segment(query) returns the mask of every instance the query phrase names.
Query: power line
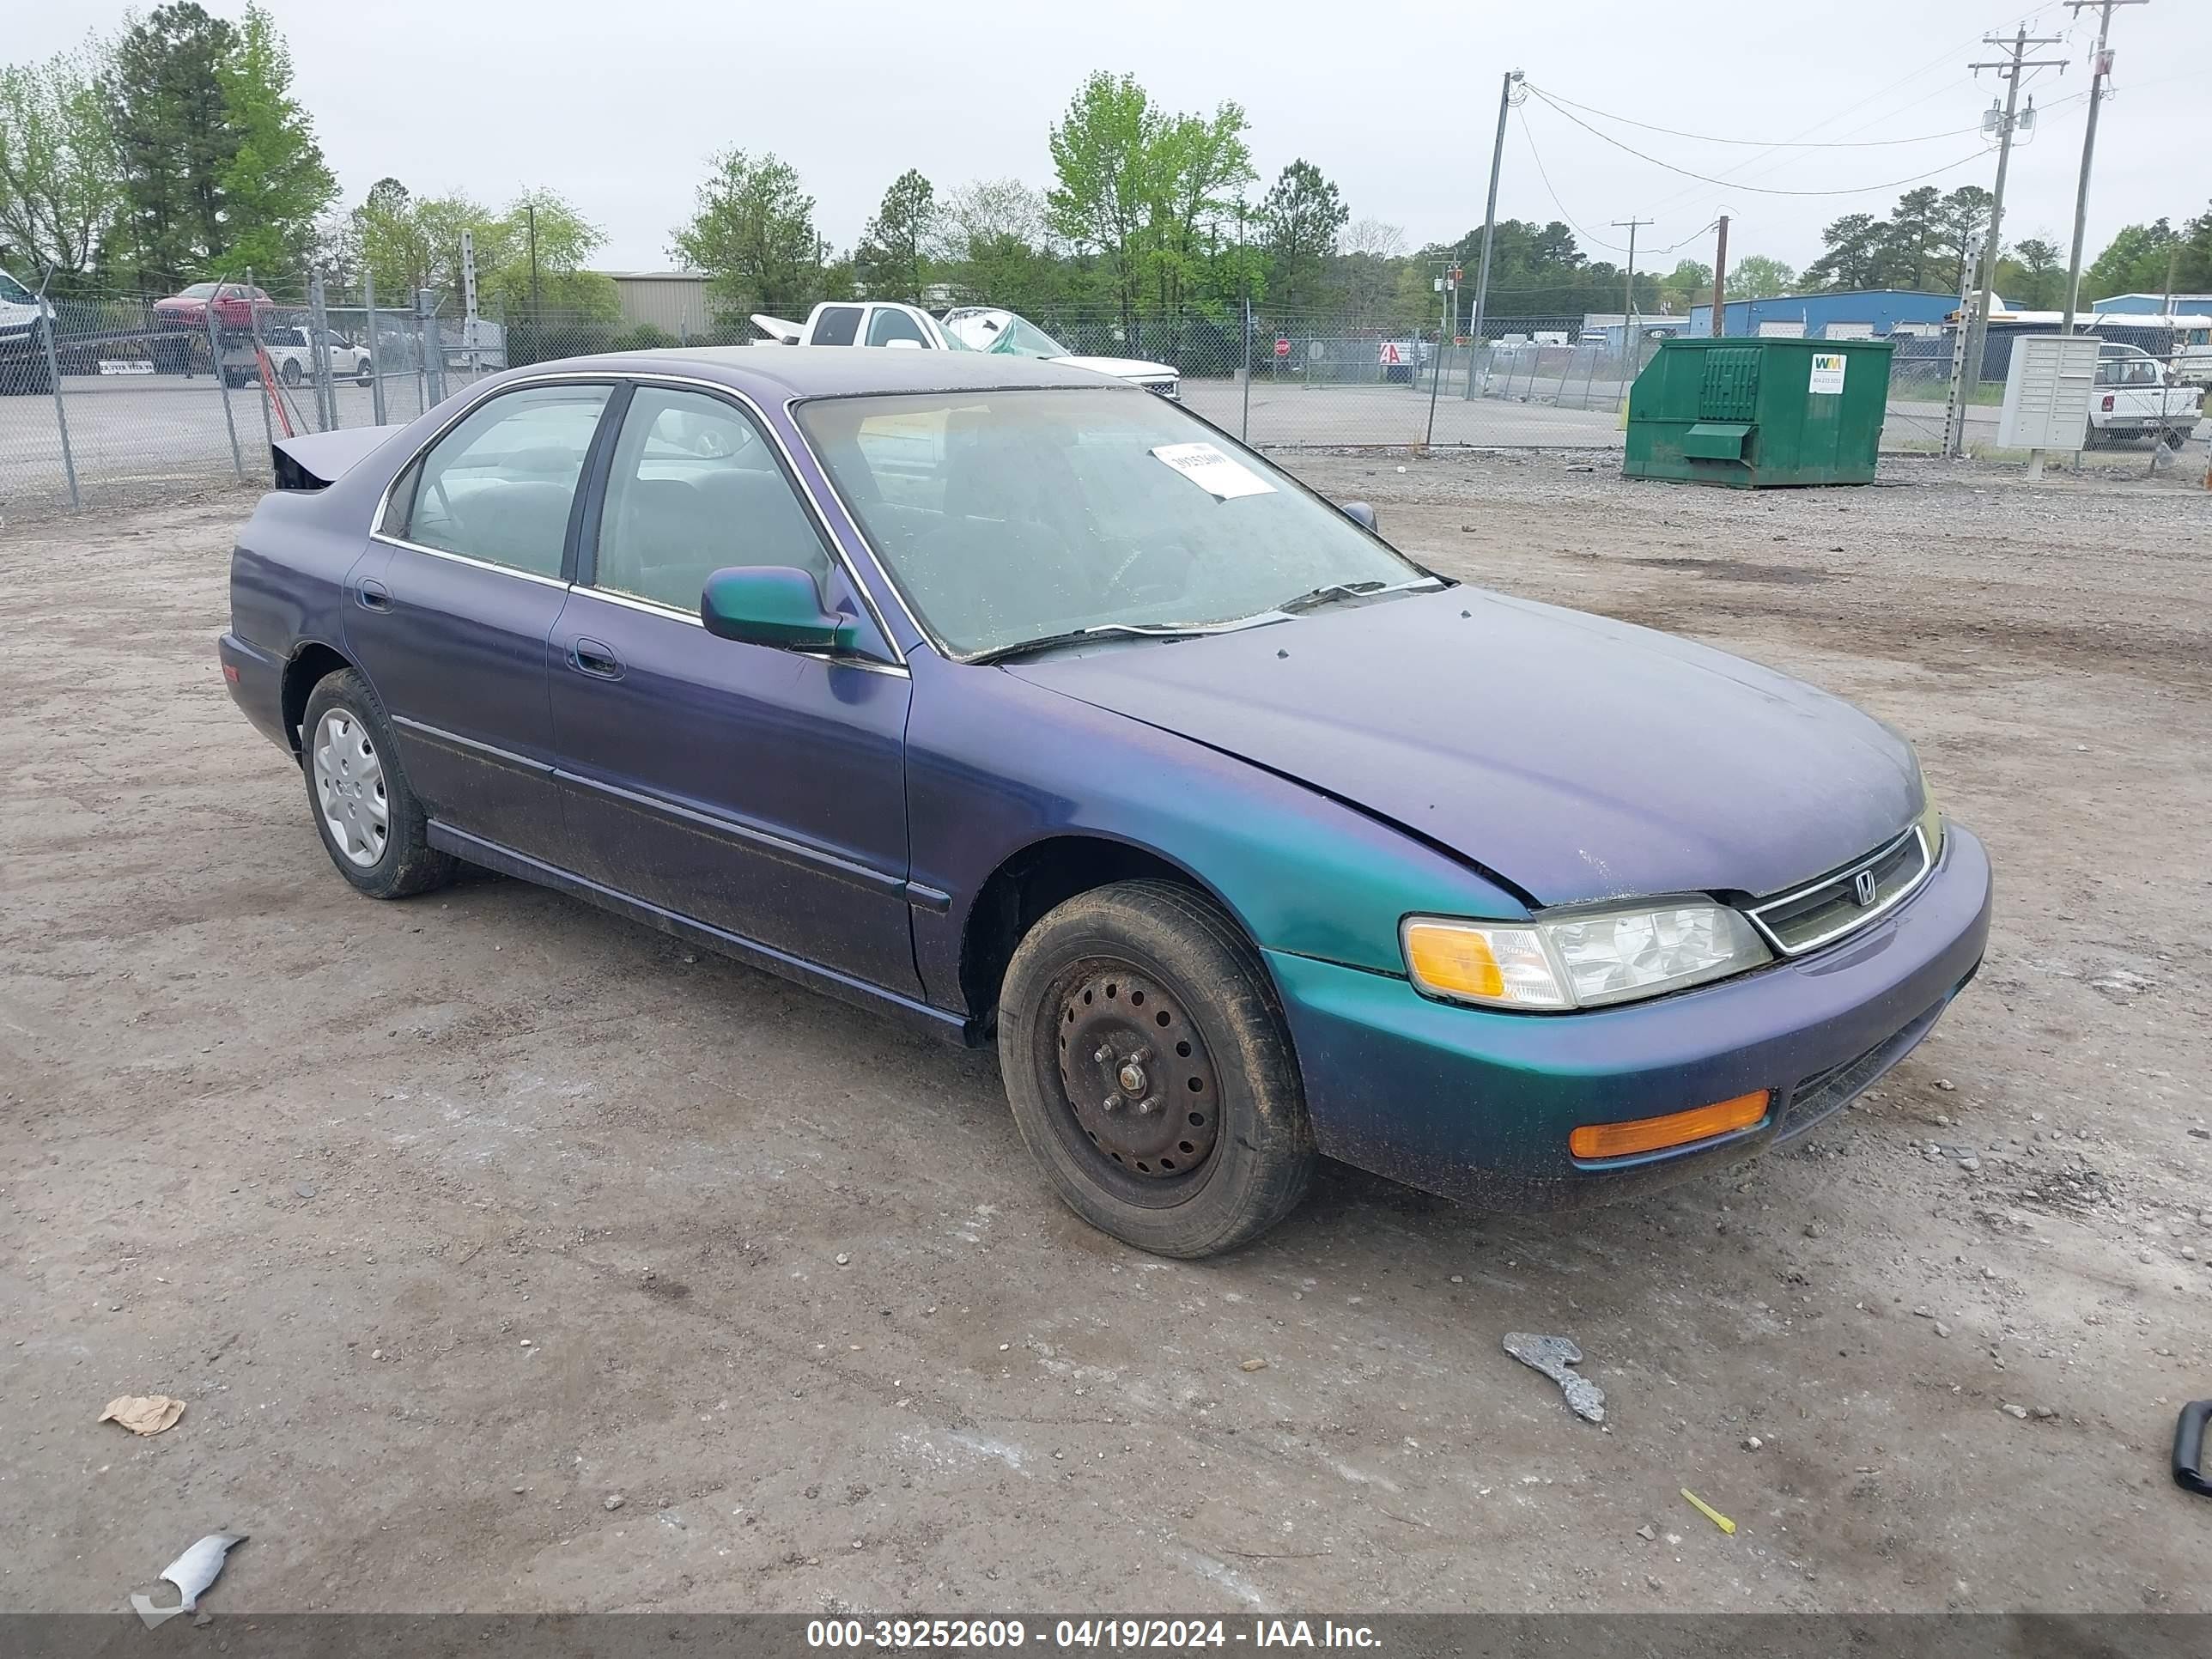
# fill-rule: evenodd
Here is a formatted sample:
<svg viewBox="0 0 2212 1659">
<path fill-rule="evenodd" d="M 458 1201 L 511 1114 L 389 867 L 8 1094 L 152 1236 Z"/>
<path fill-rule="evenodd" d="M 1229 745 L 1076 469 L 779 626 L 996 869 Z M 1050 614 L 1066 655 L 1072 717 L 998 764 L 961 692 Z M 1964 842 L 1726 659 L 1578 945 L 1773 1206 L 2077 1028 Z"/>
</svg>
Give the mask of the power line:
<svg viewBox="0 0 2212 1659">
<path fill-rule="evenodd" d="M 1984 153 L 1982 149 L 1929 170 L 1895 179 L 1844 189 L 1796 190 L 1761 185 L 1705 174 L 1651 156 L 1595 128 L 1553 101 L 1540 90 L 1532 88 L 1531 94 L 1571 122 L 1607 143 L 1651 165 L 1708 184 L 1762 194 L 1792 197 L 1838 197 L 1871 193 L 1914 183 L 1960 167 L 1979 159 Z"/>
<path fill-rule="evenodd" d="M 1551 182 L 1525 118 L 1525 108 L 1516 106 L 1515 112 L 1521 117 L 1522 131 L 1537 172 L 1562 219 L 1575 231 L 1583 243 L 1613 252 L 1626 253 L 1632 250 L 1595 237 L 1569 213 Z M 1712 220 L 1668 246 L 1652 251 L 1658 253 L 1673 252 L 1697 240 L 1718 222 Z"/>
<path fill-rule="evenodd" d="M 1978 133 L 1978 125 L 1911 137 L 1866 140 L 1804 140 L 1758 141 L 1722 137 L 1661 126 L 1607 112 L 1531 85 L 1530 91 L 1539 93 L 1555 106 L 1563 105 L 1620 124 L 1692 141 L 1770 150 L 1784 149 L 1851 149 L 1891 147 L 1920 143 Z"/>
</svg>

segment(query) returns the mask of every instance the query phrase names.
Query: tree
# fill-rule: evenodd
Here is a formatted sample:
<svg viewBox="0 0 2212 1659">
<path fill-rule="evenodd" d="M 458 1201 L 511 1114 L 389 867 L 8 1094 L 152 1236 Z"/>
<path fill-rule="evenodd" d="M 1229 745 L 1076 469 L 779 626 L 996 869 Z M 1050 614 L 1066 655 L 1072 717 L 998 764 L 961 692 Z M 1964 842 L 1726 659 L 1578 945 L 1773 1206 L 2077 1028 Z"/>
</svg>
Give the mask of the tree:
<svg viewBox="0 0 2212 1659">
<path fill-rule="evenodd" d="M 1658 281 L 1658 296 L 1662 312 L 1685 315 L 1692 305 L 1711 303 L 1714 272 L 1710 265 L 1693 260 L 1682 258 L 1668 274 Z"/>
<path fill-rule="evenodd" d="M 939 212 L 930 180 L 910 167 L 887 189 L 875 217 L 870 221 L 854 254 L 857 274 L 871 297 L 920 302 L 927 276 L 929 255 L 938 240 Z"/>
<path fill-rule="evenodd" d="M 141 283 L 165 284 L 206 271 L 235 276 L 235 270 L 222 270 L 229 243 L 224 180 L 237 156 L 241 139 L 230 125 L 221 70 L 237 47 L 236 30 L 191 0 L 176 0 L 131 24 L 116 42 L 103 84 L 121 173 L 124 210 L 119 233 L 124 260 Z"/>
<path fill-rule="evenodd" d="M 1337 188 L 1312 165 L 1300 158 L 1287 165 L 1260 204 L 1259 219 L 1269 261 L 1268 293 L 1274 301 L 1290 311 L 1313 307 L 1322 301 L 1327 262 L 1336 253 L 1340 235 L 1349 216 Z"/>
<path fill-rule="evenodd" d="M 1385 261 L 1403 256 L 1407 238 L 1403 228 L 1368 216 L 1351 222 L 1340 240 L 1340 249 L 1346 257 L 1364 256 Z"/>
<path fill-rule="evenodd" d="M 2050 310 L 2063 308 L 2066 275 L 2057 247 L 2047 240 L 2032 237 L 2018 241 L 1998 264 L 1996 288 L 2008 303 L 2023 309 Z"/>
<path fill-rule="evenodd" d="M 229 268 L 290 271 L 303 264 L 313 247 L 317 219 L 337 196 L 337 185 L 314 137 L 312 121 L 291 94 L 293 74 L 290 55 L 266 9 L 251 3 L 237 31 L 235 49 L 216 66 L 225 114 L 236 148 L 216 177 L 230 241 L 223 254 Z"/>
<path fill-rule="evenodd" d="M 951 284 L 964 302 L 1000 306 L 1028 314 L 1047 310 L 1066 298 L 1077 274 L 1054 247 L 1044 196 L 1015 179 L 973 181 L 949 195 L 940 222 L 937 257 L 951 267 Z"/>
<path fill-rule="evenodd" d="M 1816 290 L 1838 291 L 1872 289 L 1880 286 L 1884 258 L 1884 222 L 1870 214 L 1858 213 L 1844 216 L 1823 228 L 1824 253 L 1803 274 L 1804 285 Z"/>
<path fill-rule="evenodd" d="M 1949 280 L 1954 273 L 1946 263 L 1940 247 L 1944 234 L 1940 191 L 1929 185 L 1904 192 L 1878 239 L 1878 282 L 1870 285 L 1925 291 Z"/>
<path fill-rule="evenodd" d="M 1170 349 L 1178 351 L 1181 319 L 1209 264 L 1218 260 L 1223 225 L 1241 215 L 1243 188 L 1255 178 L 1243 135 L 1249 124 L 1240 105 L 1224 101 L 1211 118 L 1185 113 L 1164 120 L 1146 168 L 1155 191 L 1147 207 L 1148 255 L 1158 313 L 1172 320 L 1179 335 Z M 1223 285 L 1232 289 L 1241 285 L 1241 269 Z"/>
<path fill-rule="evenodd" d="M 1972 184 L 1953 190 L 1940 199 L 1934 216 L 1936 233 L 1933 246 L 1938 259 L 1929 276 L 1936 290 L 1955 294 L 1967 273 L 1966 250 L 1971 243 L 1986 232 L 1994 199 L 1990 191 Z"/>
<path fill-rule="evenodd" d="M 2176 289 L 2193 292 L 2212 286 L 2212 208 L 2207 213 L 2188 222 L 2179 234 L 2164 216 L 2148 225 L 2132 225 L 2124 228 L 2083 274 L 2082 297 L 2084 302 L 2129 292 L 2163 294 L 2171 258 Z"/>
<path fill-rule="evenodd" d="M 1735 264 L 1727 275 L 1726 298 L 1730 301 L 1750 300 L 1778 296 L 1790 293 L 1798 282 L 1797 273 L 1790 265 L 1763 255 L 1750 255 Z"/>
<path fill-rule="evenodd" d="M 100 85 L 109 48 L 95 35 L 77 51 L 63 52 L 40 63 L 0 68 L 0 260 L 36 283 L 34 272 L 51 265 L 63 285 L 82 281 L 112 231 L 122 204 L 121 180 L 106 100 Z"/>
<path fill-rule="evenodd" d="M 479 294 L 513 316 L 525 311 L 562 313 L 568 319 L 611 322 L 619 313 L 619 297 L 611 278 L 583 269 L 586 262 L 607 240 L 602 228 L 586 219 L 558 192 L 539 186 L 515 198 L 494 222 L 471 230 L 479 273 Z"/>
<path fill-rule="evenodd" d="M 803 312 L 811 306 L 823 285 L 823 249 L 813 223 L 814 198 L 805 194 L 795 170 L 769 152 L 756 159 L 733 148 L 712 158 L 710 176 L 698 186 L 695 216 L 672 234 L 672 252 L 690 267 L 708 274 L 708 290 L 727 316 L 742 316 L 756 310 L 777 314 Z"/>
<path fill-rule="evenodd" d="M 1162 194 L 1153 176 L 1164 120 L 1133 75 L 1095 71 L 1085 81 L 1048 137 L 1057 182 L 1046 197 L 1053 228 L 1079 247 L 1095 250 L 1101 258 L 1127 337 L 1134 338 L 1148 210 Z"/>
</svg>

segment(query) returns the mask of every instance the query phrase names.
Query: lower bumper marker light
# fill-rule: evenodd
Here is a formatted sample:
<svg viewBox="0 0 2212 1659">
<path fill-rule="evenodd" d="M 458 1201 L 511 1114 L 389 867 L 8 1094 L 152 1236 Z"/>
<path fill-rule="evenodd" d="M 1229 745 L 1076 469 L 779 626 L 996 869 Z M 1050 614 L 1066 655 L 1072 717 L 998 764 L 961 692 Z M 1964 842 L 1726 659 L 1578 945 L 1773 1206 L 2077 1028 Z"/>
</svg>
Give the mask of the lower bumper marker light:
<svg viewBox="0 0 2212 1659">
<path fill-rule="evenodd" d="M 1571 1132 L 1570 1152 L 1579 1159 L 1599 1159 L 1633 1155 L 1679 1146 L 1747 1128 L 1759 1123 L 1767 1115 L 1771 1091 L 1761 1090 L 1686 1111 L 1625 1121 L 1583 1125 Z"/>
</svg>

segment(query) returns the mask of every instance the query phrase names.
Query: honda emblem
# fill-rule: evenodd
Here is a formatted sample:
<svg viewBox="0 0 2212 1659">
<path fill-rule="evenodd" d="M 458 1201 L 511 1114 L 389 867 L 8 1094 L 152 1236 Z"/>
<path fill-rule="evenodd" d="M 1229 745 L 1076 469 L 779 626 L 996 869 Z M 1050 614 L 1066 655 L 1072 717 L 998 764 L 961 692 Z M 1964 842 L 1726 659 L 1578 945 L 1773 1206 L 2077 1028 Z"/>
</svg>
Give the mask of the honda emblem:
<svg viewBox="0 0 2212 1659">
<path fill-rule="evenodd" d="M 1876 881 L 1871 871 L 1860 871 L 1854 878 L 1854 896 L 1858 905 L 1862 908 L 1870 907 L 1875 902 L 1876 896 Z"/>
</svg>

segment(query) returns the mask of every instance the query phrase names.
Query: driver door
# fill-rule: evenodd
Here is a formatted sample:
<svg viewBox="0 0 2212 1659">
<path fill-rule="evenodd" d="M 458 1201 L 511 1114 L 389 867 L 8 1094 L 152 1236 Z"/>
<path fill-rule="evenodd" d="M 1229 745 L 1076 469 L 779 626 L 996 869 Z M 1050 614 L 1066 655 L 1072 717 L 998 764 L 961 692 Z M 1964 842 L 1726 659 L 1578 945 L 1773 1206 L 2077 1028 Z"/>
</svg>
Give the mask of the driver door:
<svg viewBox="0 0 2212 1659">
<path fill-rule="evenodd" d="M 732 399 L 691 388 L 641 385 L 633 390 L 609 458 L 602 505 L 584 532 L 578 579 L 550 635 L 551 709 L 566 817 L 578 873 L 604 886 L 780 953 L 904 994 L 919 994 L 908 922 L 904 738 L 910 681 L 856 593 L 758 422 Z M 739 565 L 798 567 L 815 576 L 827 605 L 856 617 L 864 654 L 843 659 L 729 641 L 708 634 L 698 619 L 702 589 L 714 569 Z"/>
</svg>

